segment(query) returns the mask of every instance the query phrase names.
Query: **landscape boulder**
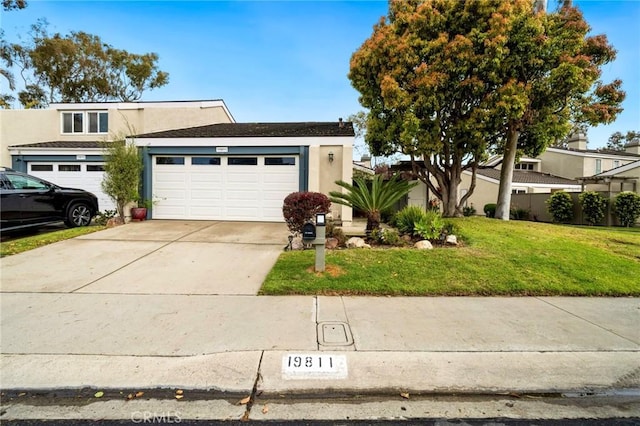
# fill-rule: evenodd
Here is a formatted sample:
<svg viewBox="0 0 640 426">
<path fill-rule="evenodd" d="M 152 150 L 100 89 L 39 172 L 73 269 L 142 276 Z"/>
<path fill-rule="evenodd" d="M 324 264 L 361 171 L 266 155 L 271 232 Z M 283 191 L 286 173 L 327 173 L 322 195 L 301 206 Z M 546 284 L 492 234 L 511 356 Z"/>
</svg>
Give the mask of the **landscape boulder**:
<svg viewBox="0 0 640 426">
<path fill-rule="evenodd" d="M 426 240 L 423 240 L 419 241 L 414 244 L 414 248 L 424 250 L 428 250 L 433 249 L 433 246 L 430 241 Z"/>
<path fill-rule="evenodd" d="M 338 247 L 339 243 L 338 239 L 330 237 L 326 239 L 325 246 L 328 249 L 335 249 Z"/>
<path fill-rule="evenodd" d="M 350 237 L 346 244 L 347 248 L 371 248 L 371 246 L 365 242 L 365 240 L 359 237 Z"/>
<path fill-rule="evenodd" d="M 294 237 L 291 243 L 291 249 L 294 250 L 303 250 L 304 248 L 304 244 L 302 238 L 299 236 L 295 237 Z"/>
<path fill-rule="evenodd" d="M 445 244 L 457 246 L 458 245 L 457 238 L 455 235 L 447 235 L 446 237 Z"/>
</svg>

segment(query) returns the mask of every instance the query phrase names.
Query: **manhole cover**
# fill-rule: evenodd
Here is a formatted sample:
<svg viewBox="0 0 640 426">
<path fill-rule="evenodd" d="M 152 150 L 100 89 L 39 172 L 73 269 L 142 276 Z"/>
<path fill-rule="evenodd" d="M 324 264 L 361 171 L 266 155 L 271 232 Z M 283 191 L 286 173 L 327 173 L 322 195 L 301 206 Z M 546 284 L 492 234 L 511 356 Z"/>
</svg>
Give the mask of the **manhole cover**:
<svg viewBox="0 0 640 426">
<path fill-rule="evenodd" d="M 354 344 L 348 324 L 341 322 L 320 322 L 317 327 L 319 345 L 332 346 L 346 346 Z"/>
</svg>

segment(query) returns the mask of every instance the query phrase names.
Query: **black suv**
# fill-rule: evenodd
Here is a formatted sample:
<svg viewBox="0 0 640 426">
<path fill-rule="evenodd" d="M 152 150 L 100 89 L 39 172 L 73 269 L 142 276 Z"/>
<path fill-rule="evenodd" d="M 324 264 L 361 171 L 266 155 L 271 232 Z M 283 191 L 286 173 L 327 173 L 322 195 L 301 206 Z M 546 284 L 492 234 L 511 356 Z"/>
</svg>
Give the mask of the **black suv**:
<svg viewBox="0 0 640 426">
<path fill-rule="evenodd" d="M 0 227 L 1 231 L 7 231 L 37 226 L 63 221 L 68 227 L 87 226 L 99 210 L 97 197 L 92 193 L 79 189 L 63 188 L 41 179 L 6 168 L 0 167 L 0 208 L 1 216 Z"/>
</svg>

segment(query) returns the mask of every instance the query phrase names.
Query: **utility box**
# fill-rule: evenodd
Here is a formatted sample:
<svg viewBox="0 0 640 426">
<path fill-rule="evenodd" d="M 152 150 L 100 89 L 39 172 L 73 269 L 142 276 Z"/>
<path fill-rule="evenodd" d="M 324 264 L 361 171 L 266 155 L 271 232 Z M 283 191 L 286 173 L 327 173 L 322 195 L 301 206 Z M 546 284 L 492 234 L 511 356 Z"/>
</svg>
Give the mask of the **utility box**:
<svg viewBox="0 0 640 426">
<path fill-rule="evenodd" d="M 304 224 L 302 228 L 302 237 L 303 241 L 308 241 L 306 242 L 312 241 L 316 239 L 316 226 L 312 223 L 308 223 Z"/>
</svg>

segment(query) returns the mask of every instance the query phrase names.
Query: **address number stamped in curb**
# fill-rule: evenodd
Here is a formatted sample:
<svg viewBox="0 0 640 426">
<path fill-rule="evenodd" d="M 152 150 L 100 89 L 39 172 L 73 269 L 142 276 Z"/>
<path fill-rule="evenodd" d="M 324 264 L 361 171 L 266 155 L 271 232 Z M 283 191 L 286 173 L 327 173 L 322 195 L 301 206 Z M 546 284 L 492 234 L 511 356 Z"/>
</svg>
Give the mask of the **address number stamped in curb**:
<svg viewBox="0 0 640 426">
<path fill-rule="evenodd" d="M 348 375 L 347 362 L 346 355 L 320 354 L 285 354 L 282 360 L 282 373 L 283 379 L 293 380 L 314 379 L 346 379 Z"/>
</svg>

